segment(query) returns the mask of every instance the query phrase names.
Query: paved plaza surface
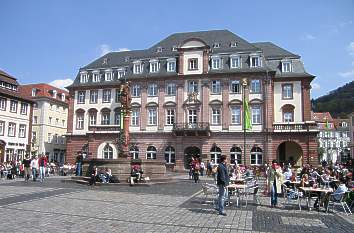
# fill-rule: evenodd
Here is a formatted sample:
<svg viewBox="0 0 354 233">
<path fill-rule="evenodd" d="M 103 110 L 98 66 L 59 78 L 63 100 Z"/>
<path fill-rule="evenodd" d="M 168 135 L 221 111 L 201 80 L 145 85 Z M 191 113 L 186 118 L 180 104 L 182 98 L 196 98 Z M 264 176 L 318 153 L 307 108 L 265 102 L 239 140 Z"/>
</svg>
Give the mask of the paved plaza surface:
<svg viewBox="0 0 354 233">
<path fill-rule="evenodd" d="M 173 182 L 160 184 L 140 185 L 131 187 L 127 185 L 111 185 L 91 187 L 70 182 L 62 182 L 63 177 L 50 177 L 44 183 L 36 182 L 31 182 L 26 183 L 21 179 L 14 181 L 0 180 L 0 232 L 185 232 L 322 232 L 353 232 L 354 226 L 354 216 L 347 216 L 338 208 L 332 213 L 302 210 L 298 210 L 296 204 L 273 209 L 269 207 L 269 198 L 260 195 L 260 204 L 250 201 L 247 207 L 236 207 L 233 202 L 226 208 L 227 216 L 219 216 L 211 203 L 205 202 L 201 189 L 202 182 L 212 182 L 204 177 L 201 183 L 196 184 L 186 178 L 186 175 L 182 175 Z M 281 204 L 284 199 L 280 199 Z"/>
</svg>

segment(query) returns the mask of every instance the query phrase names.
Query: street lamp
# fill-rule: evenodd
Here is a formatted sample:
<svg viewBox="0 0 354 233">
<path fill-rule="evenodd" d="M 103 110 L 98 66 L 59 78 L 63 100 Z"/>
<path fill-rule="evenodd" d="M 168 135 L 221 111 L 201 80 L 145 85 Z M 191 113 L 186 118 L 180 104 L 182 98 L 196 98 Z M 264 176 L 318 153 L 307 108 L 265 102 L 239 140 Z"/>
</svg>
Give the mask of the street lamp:
<svg viewBox="0 0 354 233">
<path fill-rule="evenodd" d="M 243 95 L 243 140 L 244 156 L 244 164 L 246 167 L 246 124 L 245 117 L 246 119 L 245 105 L 246 97 L 245 92 L 247 85 L 247 79 L 245 78 L 242 79 Z"/>
</svg>

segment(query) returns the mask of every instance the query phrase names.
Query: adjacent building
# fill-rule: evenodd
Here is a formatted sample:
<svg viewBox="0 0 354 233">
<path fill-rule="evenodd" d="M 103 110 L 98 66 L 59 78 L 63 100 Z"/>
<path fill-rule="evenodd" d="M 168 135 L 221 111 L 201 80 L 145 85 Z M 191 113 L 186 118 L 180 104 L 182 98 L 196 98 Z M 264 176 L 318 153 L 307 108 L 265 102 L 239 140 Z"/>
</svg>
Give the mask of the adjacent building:
<svg viewBox="0 0 354 233">
<path fill-rule="evenodd" d="M 313 118 L 316 122 L 319 130 L 318 139 L 318 147 L 319 157 L 320 161 L 328 161 L 345 163 L 350 157 L 350 142 L 349 119 L 334 119 L 329 112 L 323 112 L 319 113 L 313 113 Z"/>
<path fill-rule="evenodd" d="M 54 161 L 62 164 L 65 160 L 66 150 L 66 140 L 65 135 L 67 131 L 68 104 L 69 100 L 69 93 L 66 91 L 47 84 L 42 83 L 40 84 L 36 84 L 22 85 L 20 88 L 21 93 L 28 98 L 32 99 L 34 103 L 32 130 L 32 155 L 46 155 L 49 157 L 49 161 Z"/>
<path fill-rule="evenodd" d="M 213 160 L 217 162 L 223 153 L 232 164 L 261 165 L 274 159 L 299 165 L 306 163 L 318 164 L 316 135 L 318 131 L 315 123 L 311 118 L 310 89 L 314 76 L 306 72 L 300 57 L 270 42 L 252 43 L 247 41 L 227 30 L 174 33 L 146 50 L 140 50 L 108 53 L 80 69 L 73 84 L 69 88 L 70 102 L 68 124 L 67 149 L 68 160 L 73 161 L 77 152 L 82 152 L 90 158 L 111 159 L 117 158 L 119 153 L 120 115 L 119 90 L 121 82 L 130 81 L 132 100 L 130 130 L 131 134 L 130 157 L 146 160 L 165 160 L 166 166 L 171 169 L 183 169 L 188 167 L 191 156 L 197 156 L 204 160 Z M 244 106 L 249 106 L 249 113 L 252 129 L 244 130 L 245 115 Z"/>
<path fill-rule="evenodd" d="M 19 84 L 16 78 L 0 70 L 0 162 L 18 160 L 22 160 L 27 153 L 30 154 L 31 144 L 31 129 L 32 110 L 33 101 L 23 96 L 19 91 Z"/>
</svg>

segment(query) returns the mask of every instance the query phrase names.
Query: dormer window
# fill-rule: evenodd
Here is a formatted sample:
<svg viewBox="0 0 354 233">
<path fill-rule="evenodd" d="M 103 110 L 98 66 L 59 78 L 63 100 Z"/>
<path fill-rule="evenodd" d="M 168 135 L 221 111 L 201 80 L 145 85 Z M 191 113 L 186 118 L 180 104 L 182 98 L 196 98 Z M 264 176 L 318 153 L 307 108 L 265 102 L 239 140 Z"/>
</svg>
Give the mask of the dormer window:
<svg viewBox="0 0 354 233">
<path fill-rule="evenodd" d="M 118 79 L 122 78 L 125 74 L 125 69 L 123 68 L 121 68 L 117 70 L 118 78 Z"/>
<path fill-rule="evenodd" d="M 167 60 L 167 72 L 175 72 L 176 68 L 176 59 L 172 58 L 168 59 Z"/>
<path fill-rule="evenodd" d="M 218 56 L 213 56 L 212 58 L 212 62 L 211 66 L 212 64 L 212 69 L 221 69 L 221 58 Z"/>
<path fill-rule="evenodd" d="M 92 81 L 95 82 L 100 82 L 100 76 L 99 71 L 93 71 L 93 76 Z"/>
<path fill-rule="evenodd" d="M 113 75 L 112 70 L 106 70 L 105 73 L 105 81 L 112 81 L 113 79 Z"/>
<path fill-rule="evenodd" d="M 230 68 L 233 69 L 237 68 L 241 68 L 241 60 L 240 56 L 236 55 L 231 55 L 230 58 Z"/>
<path fill-rule="evenodd" d="M 230 45 L 230 47 L 237 47 L 238 45 L 238 43 L 236 42 L 231 42 Z"/>
<path fill-rule="evenodd" d="M 65 101 L 65 94 L 63 92 L 61 95 L 61 100 L 64 101 Z"/>
<path fill-rule="evenodd" d="M 177 51 L 177 46 L 173 46 L 172 49 L 172 51 Z"/>
<path fill-rule="evenodd" d="M 32 90 L 32 97 L 35 97 L 36 95 L 37 90 L 38 89 L 34 88 Z"/>
<path fill-rule="evenodd" d="M 292 72 L 292 68 L 291 63 L 290 61 L 282 61 L 282 72 Z"/>
<path fill-rule="evenodd" d="M 55 90 L 52 91 L 53 95 L 53 98 L 56 98 L 57 94 L 57 91 Z"/>
<path fill-rule="evenodd" d="M 258 55 L 254 55 L 250 56 L 250 66 L 251 68 L 260 67 L 262 66 L 261 57 Z"/>
<path fill-rule="evenodd" d="M 217 43 L 219 42 L 213 44 L 213 48 L 220 48 L 221 43 Z"/>
<path fill-rule="evenodd" d="M 192 59 L 188 59 L 188 69 L 191 70 L 198 70 L 198 59 L 196 58 L 190 58 Z"/>
<path fill-rule="evenodd" d="M 141 61 L 135 61 L 133 64 L 133 73 L 136 74 L 141 74 L 143 70 L 142 63 Z"/>
<path fill-rule="evenodd" d="M 155 73 L 159 71 L 159 64 L 158 60 L 154 59 L 152 60 L 150 60 L 150 73 Z"/>
<path fill-rule="evenodd" d="M 87 83 L 88 81 L 88 75 L 86 71 L 85 72 L 81 72 L 80 77 L 80 83 Z"/>
<path fill-rule="evenodd" d="M 157 51 L 157 53 L 162 52 L 162 47 L 157 47 L 156 53 Z"/>
</svg>

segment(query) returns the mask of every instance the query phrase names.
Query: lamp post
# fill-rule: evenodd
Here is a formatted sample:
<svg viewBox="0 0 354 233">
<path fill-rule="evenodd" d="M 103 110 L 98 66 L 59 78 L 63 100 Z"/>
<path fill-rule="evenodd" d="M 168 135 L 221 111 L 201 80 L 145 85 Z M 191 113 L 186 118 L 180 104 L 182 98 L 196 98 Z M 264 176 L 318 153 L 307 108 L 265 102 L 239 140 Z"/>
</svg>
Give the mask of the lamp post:
<svg viewBox="0 0 354 233">
<path fill-rule="evenodd" d="M 246 126 L 245 117 L 246 119 L 245 114 L 246 116 L 245 109 L 245 103 L 244 101 L 246 101 L 246 97 L 245 92 L 247 84 L 247 80 L 248 79 L 244 78 L 242 80 L 242 84 L 243 90 L 242 88 L 243 94 L 242 92 L 243 96 L 243 142 L 244 156 L 244 165 L 246 165 Z"/>
</svg>

